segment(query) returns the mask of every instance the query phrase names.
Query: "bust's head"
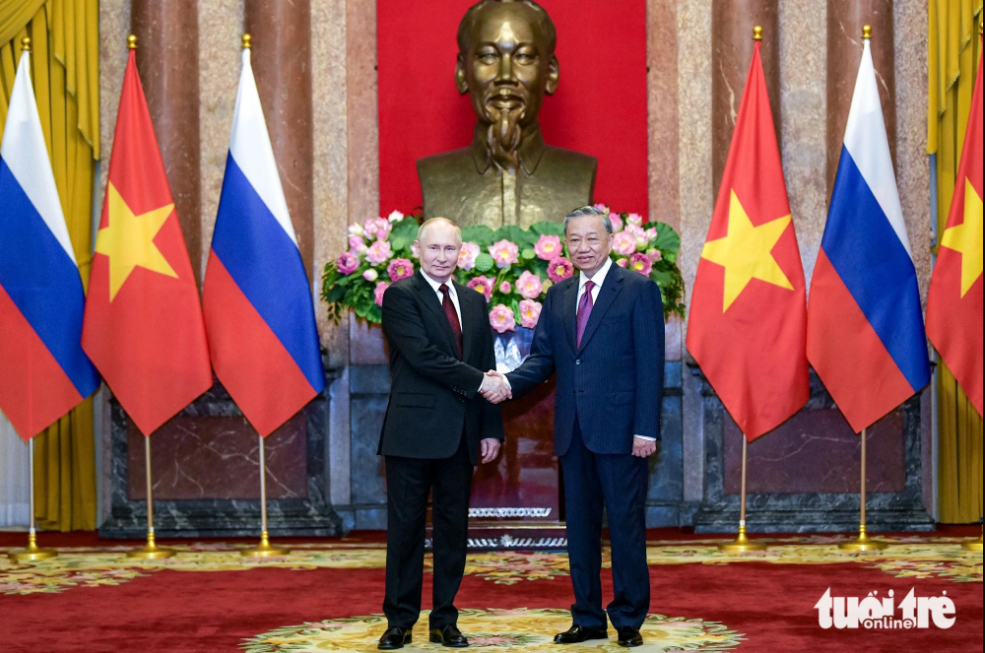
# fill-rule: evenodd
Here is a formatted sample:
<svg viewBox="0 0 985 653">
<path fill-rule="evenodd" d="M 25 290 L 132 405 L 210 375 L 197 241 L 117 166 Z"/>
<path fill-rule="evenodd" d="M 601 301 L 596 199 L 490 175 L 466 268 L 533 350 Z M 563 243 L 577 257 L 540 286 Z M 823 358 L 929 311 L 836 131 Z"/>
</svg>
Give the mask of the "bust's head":
<svg viewBox="0 0 985 653">
<path fill-rule="evenodd" d="M 498 145 L 507 151 L 518 146 L 523 131 L 536 124 L 544 97 L 556 91 L 559 79 L 559 64 L 555 52 L 557 36 L 554 24 L 547 12 L 532 0 L 481 0 L 468 11 L 461 23 L 458 35 L 459 51 L 456 75 L 457 87 L 462 94 L 470 93 L 473 107 L 480 123 L 490 129 L 491 147 Z"/>
</svg>

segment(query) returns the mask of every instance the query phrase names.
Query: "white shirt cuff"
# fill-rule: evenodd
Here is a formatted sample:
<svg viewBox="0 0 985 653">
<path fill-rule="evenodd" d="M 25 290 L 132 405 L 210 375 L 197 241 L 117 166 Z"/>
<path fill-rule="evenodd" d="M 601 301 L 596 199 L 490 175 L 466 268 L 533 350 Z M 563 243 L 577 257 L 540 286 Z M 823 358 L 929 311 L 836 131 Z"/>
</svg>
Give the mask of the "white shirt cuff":
<svg viewBox="0 0 985 653">
<path fill-rule="evenodd" d="M 656 442 L 656 438 L 648 437 L 639 435 L 635 435 L 634 438 L 636 438 L 644 440 L 650 442 Z"/>
</svg>

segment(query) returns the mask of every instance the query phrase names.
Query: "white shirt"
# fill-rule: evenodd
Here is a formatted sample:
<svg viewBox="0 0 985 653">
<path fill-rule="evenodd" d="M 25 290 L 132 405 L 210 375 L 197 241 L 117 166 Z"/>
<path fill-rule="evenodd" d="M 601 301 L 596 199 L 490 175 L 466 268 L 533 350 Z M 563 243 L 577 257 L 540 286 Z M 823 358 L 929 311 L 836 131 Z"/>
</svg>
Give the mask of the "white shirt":
<svg viewBox="0 0 985 653">
<path fill-rule="evenodd" d="M 595 285 L 592 290 L 592 295 L 593 307 L 597 302 L 598 296 L 612 266 L 614 262 L 609 257 L 607 261 L 603 266 L 592 278 L 587 277 L 584 272 L 580 272 L 579 287 L 576 304 L 576 317 L 578 308 L 580 305 L 585 292 L 586 284 L 591 280 Z"/>
<path fill-rule="evenodd" d="M 585 293 L 586 285 L 591 280 L 595 285 L 592 290 L 593 307 L 597 302 L 599 294 L 611 269 L 614 262 L 610 257 L 600 270 L 591 278 L 587 277 L 584 272 L 580 273 L 579 287 L 576 304 L 576 310 L 580 305 Z M 655 438 L 636 435 L 635 437 L 646 441 L 655 442 Z"/>
<path fill-rule="evenodd" d="M 444 298 L 441 288 L 442 285 L 446 285 L 449 290 L 449 296 L 455 308 L 459 320 L 459 324 L 463 325 L 461 308 L 455 285 L 451 279 L 445 284 L 443 284 L 433 279 L 426 273 L 422 271 L 421 274 L 437 295 L 439 304 L 443 304 Z"/>
</svg>

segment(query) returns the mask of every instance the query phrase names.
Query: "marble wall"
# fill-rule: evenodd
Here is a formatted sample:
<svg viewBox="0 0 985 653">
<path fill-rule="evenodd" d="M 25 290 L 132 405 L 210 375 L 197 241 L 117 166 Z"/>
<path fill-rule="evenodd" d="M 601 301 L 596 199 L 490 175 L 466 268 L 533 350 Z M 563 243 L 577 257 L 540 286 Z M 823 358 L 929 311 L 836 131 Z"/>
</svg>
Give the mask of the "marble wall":
<svg viewBox="0 0 985 653">
<path fill-rule="evenodd" d="M 844 109 L 842 96 L 829 93 L 832 71 L 844 71 L 858 40 L 853 35 L 833 51 L 831 31 L 863 21 L 892 26 L 884 75 L 896 77 L 884 100 L 895 115 L 894 145 L 901 196 L 924 292 L 930 277 L 930 174 L 924 146 L 926 93 L 926 3 L 885 0 L 781 0 L 767 17 L 776 27 L 766 34 L 766 49 L 774 52 L 778 127 L 794 218 L 808 279 L 812 273 L 826 217 L 829 187 L 828 152 L 843 139 L 830 116 Z M 299 196 L 299 232 L 311 234 L 306 259 L 315 273 L 344 246 L 346 224 L 377 213 L 379 196 L 376 64 L 376 8 L 373 0 L 304 0 L 310 11 L 310 37 L 301 32 L 270 46 L 271 58 L 297 46 L 310 52 L 310 101 L 311 113 L 305 135 L 311 145 L 309 186 Z M 648 18 L 651 213 L 680 229 L 682 240 L 681 267 L 689 287 L 693 282 L 715 201 L 715 144 L 728 124 L 715 121 L 715 75 L 734 75 L 734 71 L 713 70 L 715 16 L 770 3 L 764 0 L 647 0 Z M 272 12 L 271 0 L 197 0 L 197 33 L 197 58 L 199 199 L 183 219 L 197 225 L 203 271 L 220 192 L 239 70 L 240 36 L 251 4 Z M 330 503 L 357 511 L 369 487 L 363 485 L 366 447 L 385 387 L 364 376 L 386 362 L 379 334 L 353 322 L 331 325 L 319 305 L 319 325 L 329 364 L 338 376 L 328 391 L 328 493 Z M 111 152 L 116 109 L 126 57 L 126 34 L 143 24 L 130 5 L 157 5 L 171 0 L 101 0 L 103 153 Z M 697 507 L 706 497 L 708 412 L 700 378 L 682 370 L 678 385 L 683 388 L 680 457 L 683 503 Z M 928 409 L 922 412 L 923 489 L 929 505 L 933 452 Z M 689 362 L 683 342 L 687 323 L 674 322 L 668 330 L 668 360 Z M 101 451 L 108 484 L 112 450 L 107 417 Z M 736 82 L 730 104 L 738 105 L 742 86 Z M 109 508 L 109 491 L 101 493 L 104 514 Z M 743 75 L 749 63 L 731 59 Z M 312 280 L 313 300 L 317 302 L 318 283 Z"/>
</svg>

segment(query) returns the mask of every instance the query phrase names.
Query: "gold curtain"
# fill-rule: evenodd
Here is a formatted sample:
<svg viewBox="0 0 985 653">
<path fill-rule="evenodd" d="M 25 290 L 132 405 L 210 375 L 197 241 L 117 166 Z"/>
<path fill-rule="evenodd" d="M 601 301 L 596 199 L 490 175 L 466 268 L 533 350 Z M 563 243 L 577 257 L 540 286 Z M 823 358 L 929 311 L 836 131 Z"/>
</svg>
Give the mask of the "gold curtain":
<svg viewBox="0 0 985 653">
<path fill-rule="evenodd" d="M 937 156 L 938 234 L 943 233 L 949 214 L 966 131 L 981 53 L 979 26 L 982 10 L 982 0 L 929 0 L 929 88 L 928 141 L 929 153 Z M 983 514 L 983 422 L 947 368 L 941 364 L 938 385 L 940 446 L 939 453 L 939 505 L 941 522 L 966 524 L 979 521 Z"/>
<path fill-rule="evenodd" d="M 31 36 L 33 82 L 43 129 L 73 247 L 82 272 L 83 282 L 87 285 L 92 256 L 92 210 L 99 147 L 98 0 L 0 0 L 0 137 L 4 128 L 16 71 L 20 59 L 22 38 Z M 55 530 L 92 530 L 96 528 L 96 502 L 95 448 L 92 400 L 88 400 L 36 439 L 37 452 L 35 468 L 36 515 L 40 527 Z"/>
</svg>

